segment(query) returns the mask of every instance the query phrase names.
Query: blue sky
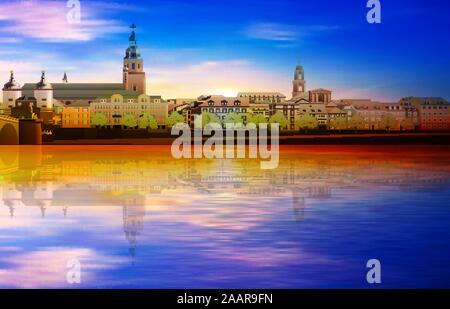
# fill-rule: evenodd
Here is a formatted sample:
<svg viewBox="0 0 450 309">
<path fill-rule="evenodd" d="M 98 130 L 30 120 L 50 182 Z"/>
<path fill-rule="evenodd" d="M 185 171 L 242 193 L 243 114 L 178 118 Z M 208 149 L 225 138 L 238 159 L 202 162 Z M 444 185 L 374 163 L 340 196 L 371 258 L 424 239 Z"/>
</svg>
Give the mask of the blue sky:
<svg viewBox="0 0 450 309">
<path fill-rule="evenodd" d="M 70 82 L 120 82 L 123 52 L 126 47 L 130 24 L 134 22 L 138 27 L 138 42 L 145 60 L 149 93 L 161 94 L 166 98 L 198 96 L 202 94 L 220 94 L 231 95 L 238 91 L 279 91 L 290 95 L 293 70 L 299 59 L 305 67 L 308 89 L 320 87 L 333 89 L 333 98 L 370 98 L 387 101 L 396 101 L 403 96 L 440 96 L 450 99 L 450 53 L 449 32 L 450 2 L 431 0 L 427 1 L 381 0 L 381 24 L 368 24 L 366 20 L 366 0 L 326 1 L 322 0 L 272 1 L 241 0 L 217 1 L 192 0 L 188 1 L 81 1 L 81 24 L 68 24 L 66 20 L 66 1 L 8 1 L 0 0 L 0 74 L 6 82 L 9 70 L 15 70 L 18 83 L 35 82 L 44 68 L 53 82 L 60 82 L 64 71 L 68 72 Z"/>
</svg>

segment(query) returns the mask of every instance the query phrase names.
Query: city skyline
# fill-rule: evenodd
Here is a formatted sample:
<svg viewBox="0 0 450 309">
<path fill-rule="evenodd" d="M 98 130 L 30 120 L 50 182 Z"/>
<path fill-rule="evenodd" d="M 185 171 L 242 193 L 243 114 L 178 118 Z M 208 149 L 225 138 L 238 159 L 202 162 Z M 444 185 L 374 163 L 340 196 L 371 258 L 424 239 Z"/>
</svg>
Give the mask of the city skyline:
<svg viewBox="0 0 450 309">
<path fill-rule="evenodd" d="M 319 10 L 321 2 L 292 3 L 288 1 L 257 5 L 251 1 L 224 5 L 198 1 L 194 4 L 183 4 L 176 1 L 137 5 L 127 1 L 119 3 L 95 1 L 81 2 L 82 15 L 80 24 L 68 24 L 66 20 L 66 1 L 13 1 L 0 4 L 1 10 L 0 21 L 5 30 L 0 36 L 0 73 L 6 80 L 10 70 L 15 70 L 18 83 L 38 82 L 40 70 L 46 69 L 49 82 L 60 82 L 66 71 L 70 82 L 121 82 L 120 68 L 130 24 L 136 22 L 139 46 L 146 62 L 148 94 L 161 94 L 165 98 L 196 97 L 202 94 L 221 94 L 234 97 L 239 91 L 279 91 L 289 96 L 292 77 L 292 67 L 300 61 L 305 68 L 308 89 L 320 87 L 331 89 L 335 98 L 369 98 L 382 101 L 396 101 L 405 96 L 432 96 L 449 97 L 449 78 L 447 74 L 449 45 L 442 38 L 447 28 L 436 26 L 445 20 L 436 18 L 437 14 L 448 14 L 433 1 L 427 3 L 426 12 L 430 18 L 405 25 L 404 22 L 420 15 L 425 7 L 416 1 L 408 2 L 407 8 L 399 1 L 383 3 L 382 24 L 370 26 L 365 19 L 367 10 L 364 3 L 340 2 L 341 13 L 332 17 L 333 9 Z M 404 48 L 407 42 L 428 44 L 427 48 Z M 37 8 L 44 12 L 46 23 L 34 13 Z M 337 4 L 326 3 L 328 8 Z"/>
</svg>

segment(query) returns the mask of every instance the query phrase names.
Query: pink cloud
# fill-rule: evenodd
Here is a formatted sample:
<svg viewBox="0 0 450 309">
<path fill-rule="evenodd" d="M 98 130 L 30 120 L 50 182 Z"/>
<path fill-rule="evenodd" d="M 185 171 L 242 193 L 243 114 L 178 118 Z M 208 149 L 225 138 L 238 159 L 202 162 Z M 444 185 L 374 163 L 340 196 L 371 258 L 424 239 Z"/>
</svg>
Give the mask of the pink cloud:
<svg viewBox="0 0 450 309">
<path fill-rule="evenodd" d="M 80 23 L 69 23 L 67 19 L 67 15 L 71 9 L 66 7 L 66 1 L 54 1 L 48 0 L 38 1 L 30 0 L 28 1 L 11 1 L 0 4 L 0 19 L 9 23 L 2 30 L 3 33 L 32 38 L 43 41 L 55 42 L 70 41 L 89 41 L 106 34 L 126 32 L 128 30 L 117 21 L 110 19 L 103 19 L 98 17 L 98 7 L 85 2 L 81 3 L 81 18 Z"/>
</svg>

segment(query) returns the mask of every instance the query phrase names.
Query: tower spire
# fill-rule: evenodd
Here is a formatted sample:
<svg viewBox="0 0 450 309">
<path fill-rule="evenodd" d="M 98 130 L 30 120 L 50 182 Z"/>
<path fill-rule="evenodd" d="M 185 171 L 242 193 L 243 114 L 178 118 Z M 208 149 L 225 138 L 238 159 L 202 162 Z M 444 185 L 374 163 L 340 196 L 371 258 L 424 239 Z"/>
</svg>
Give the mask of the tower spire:
<svg viewBox="0 0 450 309">
<path fill-rule="evenodd" d="M 130 27 L 132 32 L 131 33 L 131 34 L 129 38 L 130 46 L 135 46 L 137 45 L 136 38 L 136 28 L 137 28 L 135 24 L 133 23 Z"/>
<path fill-rule="evenodd" d="M 68 83 L 68 79 L 67 74 L 65 71 L 63 77 L 62 82 L 64 83 Z"/>
</svg>

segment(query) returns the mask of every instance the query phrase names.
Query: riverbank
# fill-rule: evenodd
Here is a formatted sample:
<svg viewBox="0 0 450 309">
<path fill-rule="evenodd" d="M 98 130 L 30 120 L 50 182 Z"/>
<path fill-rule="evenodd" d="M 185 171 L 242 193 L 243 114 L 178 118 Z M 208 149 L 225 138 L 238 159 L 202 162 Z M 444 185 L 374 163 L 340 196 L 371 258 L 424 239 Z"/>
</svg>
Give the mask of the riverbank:
<svg viewBox="0 0 450 309">
<path fill-rule="evenodd" d="M 281 145 L 374 145 L 450 145 L 450 133 L 385 133 L 383 134 L 346 134 L 296 135 L 281 135 L 279 140 Z M 100 139 L 63 139 L 45 142 L 44 145 L 170 145 L 178 137 L 165 135 L 160 137 L 155 136 L 147 138 L 122 138 Z M 203 141 L 209 138 L 204 136 Z"/>
</svg>

